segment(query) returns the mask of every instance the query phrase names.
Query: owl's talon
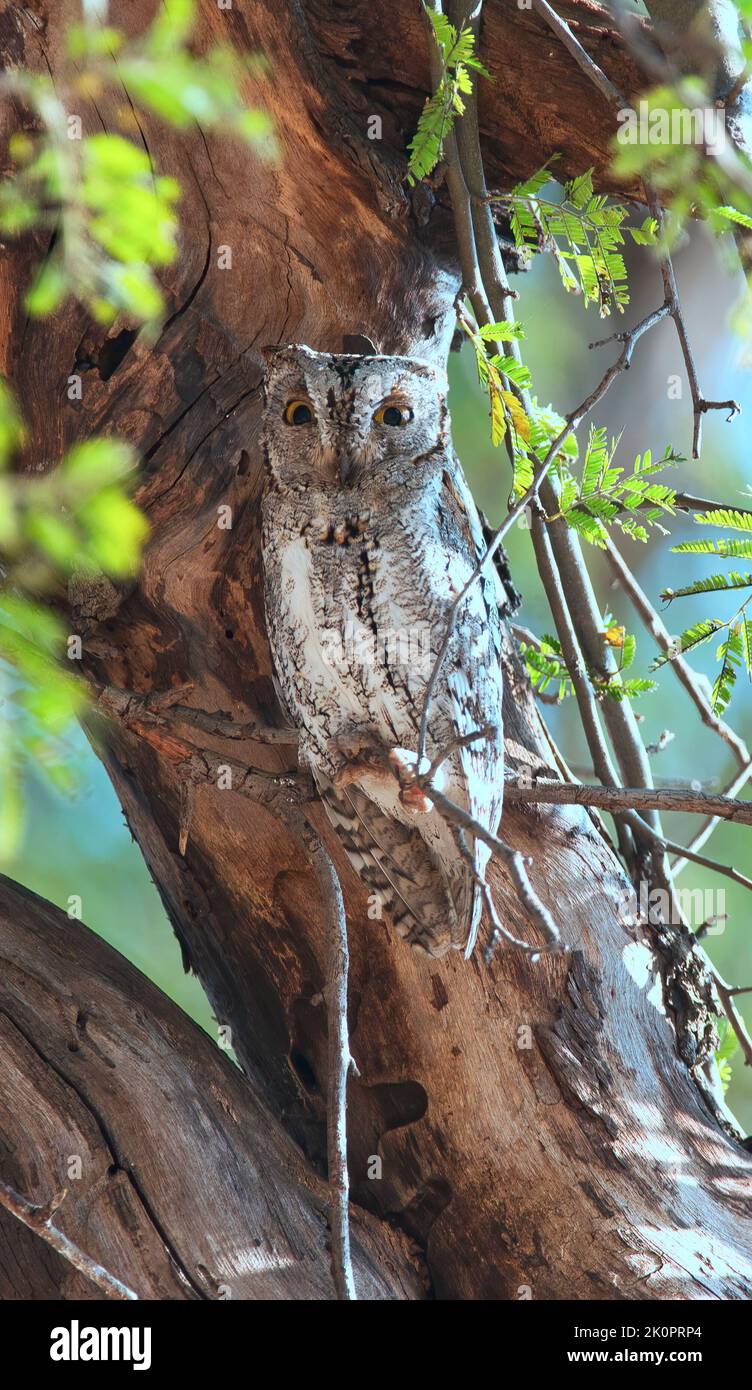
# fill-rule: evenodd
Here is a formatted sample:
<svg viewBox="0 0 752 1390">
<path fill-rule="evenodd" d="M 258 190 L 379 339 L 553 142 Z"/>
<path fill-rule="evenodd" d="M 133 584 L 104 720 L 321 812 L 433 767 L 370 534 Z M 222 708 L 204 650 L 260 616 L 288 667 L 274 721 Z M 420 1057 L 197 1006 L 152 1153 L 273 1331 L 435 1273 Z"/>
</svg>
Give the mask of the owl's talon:
<svg viewBox="0 0 752 1390">
<path fill-rule="evenodd" d="M 387 754 L 386 749 L 367 731 L 356 731 L 342 735 L 330 741 L 330 746 L 336 754 L 346 759 L 333 778 L 334 785 L 339 788 L 361 781 L 364 777 L 389 776 L 386 764 Z"/>
<path fill-rule="evenodd" d="M 434 804 L 429 795 L 417 784 L 413 783 L 403 787 L 400 793 L 400 801 L 408 810 L 420 813 L 428 813 L 434 810 Z"/>
</svg>

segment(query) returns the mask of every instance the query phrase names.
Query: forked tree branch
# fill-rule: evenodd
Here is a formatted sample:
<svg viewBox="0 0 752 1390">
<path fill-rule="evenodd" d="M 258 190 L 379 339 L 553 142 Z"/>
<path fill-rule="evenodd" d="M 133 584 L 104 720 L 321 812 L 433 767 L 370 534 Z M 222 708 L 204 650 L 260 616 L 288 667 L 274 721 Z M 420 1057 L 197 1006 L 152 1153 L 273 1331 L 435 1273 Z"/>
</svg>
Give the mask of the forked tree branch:
<svg viewBox="0 0 752 1390">
<path fill-rule="evenodd" d="M 80 1273 L 111 1299 L 138 1301 L 138 1295 L 99 1263 L 86 1254 L 60 1230 L 52 1224 L 52 1217 L 66 1195 L 64 1191 L 45 1206 L 33 1204 L 5 1183 L 0 1182 L 0 1205 L 39 1236 Z"/>
</svg>

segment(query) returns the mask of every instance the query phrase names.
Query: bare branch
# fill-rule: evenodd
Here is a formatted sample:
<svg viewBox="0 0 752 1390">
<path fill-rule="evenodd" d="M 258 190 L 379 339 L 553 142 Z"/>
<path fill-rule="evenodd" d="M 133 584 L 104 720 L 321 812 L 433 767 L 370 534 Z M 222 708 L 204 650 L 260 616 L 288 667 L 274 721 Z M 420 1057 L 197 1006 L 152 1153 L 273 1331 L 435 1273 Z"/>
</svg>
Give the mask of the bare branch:
<svg viewBox="0 0 752 1390">
<path fill-rule="evenodd" d="M 92 1258 L 79 1249 L 65 1234 L 52 1224 L 52 1217 L 66 1195 L 65 1190 L 44 1206 L 35 1205 L 4 1183 L 0 1181 L 0 1205 L 43 1239 L 60 1255 L 104 1293 L 114 1299 L 138 1301 L 138 1295 Z"/>
<path fill-rule="evenodd" d="M 318 882 L 329 927 L 329 943 L 326 988 L 328 1020 L 327 1153 L 333 1276 L 338 1299 L 349 1301 L 357 1300 L 351 1259 L 349 1216 L 349 1185 L 346 1112 L 348 1075 L 354 1064 L 350 1053 L 347 1014 L 347 1002 L 349 958 L 346 916 L 340 882 L 334 865 L 314 826 L 309 822 L 300 828 L 307 853 Z"/>
<path fill-rule="evenodd" d="M 659 835 L 635 812 L 622 812 L 626 822 L 643 833 L 649 833 L 649 837 L 663 853 L 682 854 L 689 860 L 729 878 L 748 890 L 752 890 L 752 880 L 731 866 L 684 848 L 664 835 Z"/>
<path fill-rule="evenodd" d="M 523 856 L 491 832 L 427 781 L 424 775 L 415 777 L 416 783 L 424 788 L 439 811 L 449 824 L 459 827 L 485 843 L 498 855 L 507 866 L 528 913 L 545 938 L 548 950 L 557 951 L 567 950 L 561 941 L 560 932 L 551 914 L 538 897 L 529 880 Z M 528 950 L 537 953 L 546 948 L 527 946 Z"/>
<path fill-rule="evenodd" d="M 682 858 L 675 861 L 672 866 L 672 872 L 676 877 L 686 866 L 690 852 L 696 852 L 706 843 L 720 822 L 718 816 L 712 815 L 707 818 L 686 849 L 682 850 Z M 723 795 L 728 798 L 735 798 L 747 783 L 752 775 L 752 760 L 736 776 L 725 789 Z"/>
<path fill-rule="evenodd" d="M 495 737 L 497 732 L 496 727 L 492 725 L 486 725 L 479 729 L 474 730 L 467 734 L 455 737 L 434 757 L 425 775 L 428 780 L 432 781 L 436 773 L 447 759 L 457 750 L 471 745 L 479 739 L 490 739 Z"/>
<path fill-rule="evenodd" d="M 491 934 L 484 953 L 484 959 L 489 965 L 499 941 L 504 940 L 516 948 L 531 955 L 531 959 L 536 960 L 540 953 L 539 948 L 513 935 L 501 921 L 489 885 L 477 869 L 474 858 L 469 848 L 465 831 L 456 825 L 454 831 L 462 856 L 468 864 L 472 875 L 479 887 L 491 926 Z M 466 957 L 472 949 L 474 942 L 468 941 Z"/>
<path fill-rule="evenodd" d="M 515 782 L 505 786 L 505 796 L 508 801 L 552 804 L 573 804 L 596 807 L 608 811 L 655 810 L 707 814 L 738 824 L 752 825 L 752 802 L 741 802 L 728 797 L 679 788 L 625 787 L 605 787 L 571 783 L 548 783 L 538 782 L 529 787 Z"/>
<path fill-rule="evenodd" d="M 702 435 L 702 420 L 705 413 L 712 410 L 729 410 L 728 421 L 741 411 L 740 405 L 734 400 L 710 401 L 703 397 L 700 387 L 692 348 L 687 331 L 679 296 L 672 259 L 666 252 L 660 259 L 660 267 L 667 307 L 675 326 L 685 364 L 693 408 L 693 427 L 692 458 L 700 458 Z M 645 189 L 649 209 L 656 220 L 661 234 L 664 227 L 663 211 L 656 193 L 646 182 Z"/>
<path fill-rule="evenodd" d="M 567 24 L 545 0 L 532 0 L 533 8 L 539 13 L 570 53 L 579 66 L 586 74 L 611 106 L 617 111 L 623 109 L 625 104 L 623 96 L 586 51 Z"/>
<path fill-rule="evenodd" d="M 743 991 L 732 989 L 712 966 L 711 971 L 715 987 L 727 1018 L 737 1038 L 744 1057 L 746 1066 L 752 1066 L 752 1040 L 736 1007 L 734 1000 L 734 995 Z"/>
</svg>

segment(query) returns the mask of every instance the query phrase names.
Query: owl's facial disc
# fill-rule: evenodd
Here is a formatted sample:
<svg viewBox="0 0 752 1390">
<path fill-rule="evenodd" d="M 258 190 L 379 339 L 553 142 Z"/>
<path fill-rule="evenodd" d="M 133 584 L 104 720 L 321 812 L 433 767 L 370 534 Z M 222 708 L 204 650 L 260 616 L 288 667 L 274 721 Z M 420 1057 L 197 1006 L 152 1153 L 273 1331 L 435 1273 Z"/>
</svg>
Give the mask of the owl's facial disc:
<svg viewBox="0 0 752 1390">
<path fill-rule="evenodd" d="M 446 423 L 445 378 L 429 364 L 401 357 L 320 354 L 307 348 L 293 347 L 267 355 L 265 435 L 275 473 L 281 482 L 332 490 L 348 489 L 385 476 L 390 461 L 418 460 L 442 440 Z"/>
</svg>

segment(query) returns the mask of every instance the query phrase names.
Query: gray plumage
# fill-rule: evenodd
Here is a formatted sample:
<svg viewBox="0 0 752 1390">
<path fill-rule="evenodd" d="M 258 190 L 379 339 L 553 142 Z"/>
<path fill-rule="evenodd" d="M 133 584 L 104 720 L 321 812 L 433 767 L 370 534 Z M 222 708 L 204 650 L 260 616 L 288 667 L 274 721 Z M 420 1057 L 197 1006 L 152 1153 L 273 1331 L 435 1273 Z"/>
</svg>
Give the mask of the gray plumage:
<svg viewBox="0 0 752 1390">
<path fill-rule="evenodd" d="M 371 751 L 400 749 L 403 763 L 415 758 L 424 693 L 454 598 L 472 573 L 485 547 L 478 515 L 451 444 L 444 375 L 428 363 L 405 357 L 334 355 L 291 346 L 267 354 L 266 405 L 263 435 L 267 474 L 262 510 L 266 616 L 280 700 L 301 735 L 301 759 L 310 766 L 328 813 L 358 873 L 380 899 L 401 936 L 432 955 L 473 945 L 482 909 L 480 889 L 451 829 L 437 812 L 405 803 L 396 777 Z M 501 815 L 503 784 L 501 640 L 498 579 L 490 562 L 461 607 L 432 702 L 426 750 L 429 759 L 456 738 L 491 723 L 496 735 L 454 752 L 443 766 L 443 792 L 494 833 Z M 485 844 L 468 838 L 478 874 L 483 875 L 489 854 Z"/>
</svg>

